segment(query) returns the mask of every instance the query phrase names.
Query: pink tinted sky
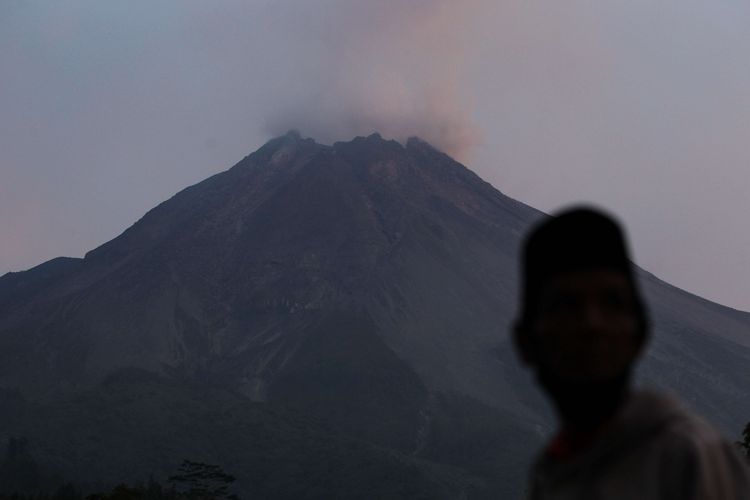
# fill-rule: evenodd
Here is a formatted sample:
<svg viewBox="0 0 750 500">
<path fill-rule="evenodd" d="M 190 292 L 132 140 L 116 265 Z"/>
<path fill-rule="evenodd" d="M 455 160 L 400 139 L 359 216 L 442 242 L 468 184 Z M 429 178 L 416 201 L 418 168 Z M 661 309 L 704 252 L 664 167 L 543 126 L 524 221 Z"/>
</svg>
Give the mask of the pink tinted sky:
<svg viewBox="0 0 750 500">
<path fill-rule="evenodd" d="M 671 283 L 721 303 L 750 311 L 750 234 L 747 230 L 750 146 L 750 5 L 743 0 L 571 1 L 412 0 L 134 1 L 126 3 L 74 0 L 67 2 L 3 2 L 0 6 L 0 183 L 0 273 L 25 269 L 59 255 L 79 256 L 117 235 L 151 208 L 180 189 L 227 168 L 272 136 L 293 127 L 323 143 L 378 131 L 387 137 L 421 136 L 452 153 L 504 193 L 547 212 L 572 202 L 594 201 L 618 213 L 628 225 L 638 263 Z"/>
</svg>

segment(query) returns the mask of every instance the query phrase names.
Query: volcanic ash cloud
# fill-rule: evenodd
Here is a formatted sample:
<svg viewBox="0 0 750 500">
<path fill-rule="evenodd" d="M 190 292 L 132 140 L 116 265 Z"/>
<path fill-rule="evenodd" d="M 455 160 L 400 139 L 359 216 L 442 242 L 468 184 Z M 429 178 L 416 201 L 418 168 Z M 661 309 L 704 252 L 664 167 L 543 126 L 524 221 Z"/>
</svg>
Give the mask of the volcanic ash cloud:
<svg viewBox="0 0 750 500">
<path fill-rule="evenodd" d="M 271 70 L 275 88 L 269 90 L 271 96 L 264 113 L 267 133 L 276 135 L 294 127 L 322 142 L 331 142 L 377 131 L 388 137 L 402 141 L 411 136 L 419 136 L 451 155 L 465 160 L 472 146 L 478 142 L 479 134 L 471 119 L 472 103 L 464 81 L 464 35 L 474 15 L 479 12 L 480 2 L 449 2 L 444 0 L 378 1 L 329 0 L 325 2 L 288 2 L 275 8 L 272 17 L 287 29 L 273 34 L 280 38 L 274 50 L 281 50 Z"/>
</svg>

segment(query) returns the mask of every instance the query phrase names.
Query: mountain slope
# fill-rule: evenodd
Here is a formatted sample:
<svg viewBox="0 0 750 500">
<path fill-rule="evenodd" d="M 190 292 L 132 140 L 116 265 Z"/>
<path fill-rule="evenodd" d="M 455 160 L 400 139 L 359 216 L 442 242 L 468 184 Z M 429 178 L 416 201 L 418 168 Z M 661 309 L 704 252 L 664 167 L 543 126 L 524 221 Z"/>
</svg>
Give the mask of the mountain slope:
<svg viewBox="0 0 750 500">
<path fill-rule="evenodd" d="M 516 494 L 522 489 L 525 464 L 552 423 L 548 408 L 533 386 L 531 376 L 518 365 L 507 334 L 516 309 L 518 254 L 522 234 L 543 214 L 500 193 L 463 166 L 419 139 L 410 139 L 404 146 L 376 135 L 325 146 L 291 132 L 268 143 L 230 169 L 186 189 L 150 211 L 123 234 L 79 259 L 59 259 L 22 273 L 12 273 L 0 278 L 0 387 L 24 397 L 27 405 L 48 405 L 50 412 L 79 400 L 81 415 L 91 415 L 91 400 L 79 396 L 106 389 L 110 375 L 121 370 L 139 369 L 168 384 L 207 385 L 280 414 L 290 412 L 330 426 L 342 435 L 435 466 L 456 468 L 455 493 L 472 491 L 470 496 Z M 641 370 L 645 381 L 675 389 L 729 433 L 750 418 L 749 337 L 750 315 L 718 306 L 640 273 L 654 319 L 654 341 Z M 16 420 L 6 431 L 47 440 L 31 417 L 26 427 Z M 158 462 L 153 450 L 134 447 L 130 457 L 147 456 Z M 230 452 L 230 442 L 215 446 L 214 457 Z M 78 447 L 62 440 L 51 454 Z M 118 434 L 118 424 L 110 421 L 100 432 Z M 119 465 L 105 463 L 110 478 Z M 196 405 L 214 404 L 198 397 Z"/>
</svg>

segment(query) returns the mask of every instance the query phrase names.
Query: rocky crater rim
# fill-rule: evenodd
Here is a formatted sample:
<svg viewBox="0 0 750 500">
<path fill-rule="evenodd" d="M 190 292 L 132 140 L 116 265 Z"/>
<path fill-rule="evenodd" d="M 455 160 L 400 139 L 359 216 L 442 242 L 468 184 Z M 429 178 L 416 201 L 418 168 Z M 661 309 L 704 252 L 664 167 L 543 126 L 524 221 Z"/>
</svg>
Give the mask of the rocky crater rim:
<svg viewBox="0 0 750 500">
<path fill-rule="evenodd" d="M 292 128 L 288 130 L 285 134 L 269 140 L 268 142 L 275 141 L 281 139 L 286 143 L 312 143 L 318 145 L 336 148 L 359 143 L 378 144 L 383 143 L 396 144 L 403 149 L 426 148 L 439 152 L 441 151 L 427 141 L 416 135 L 408 136 L 405 140 L 389 139 L 384 138 L 380 133 L 376 131 L 366 136 L 358 135 L 349 140 L 335 141 L 331 144 L 320 143 L 314 138 L 307 136 L 303 136 L 299 129 Z"/>
</svg>

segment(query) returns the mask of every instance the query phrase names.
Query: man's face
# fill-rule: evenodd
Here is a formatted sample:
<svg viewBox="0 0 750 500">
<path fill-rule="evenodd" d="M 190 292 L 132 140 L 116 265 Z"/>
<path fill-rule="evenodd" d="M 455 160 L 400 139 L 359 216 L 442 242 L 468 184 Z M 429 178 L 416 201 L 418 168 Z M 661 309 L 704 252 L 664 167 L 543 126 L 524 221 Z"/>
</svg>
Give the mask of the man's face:
<svg viewBox="0 0 750 500">
<path fill-rule="evenodd" d="M 627 276 L 619 271 L 607 269 L 587 270 L 563 272 L 553 277 L 542 287 L 536 318 L 530 326 L 537 353 L 536 365 L 551 375 L 573 382 L 582 382 L 607 379 L 621 375 L 633 362 L 637 356 L 642 342 L 638 312 L 633 290 Z"/>
</svg>

